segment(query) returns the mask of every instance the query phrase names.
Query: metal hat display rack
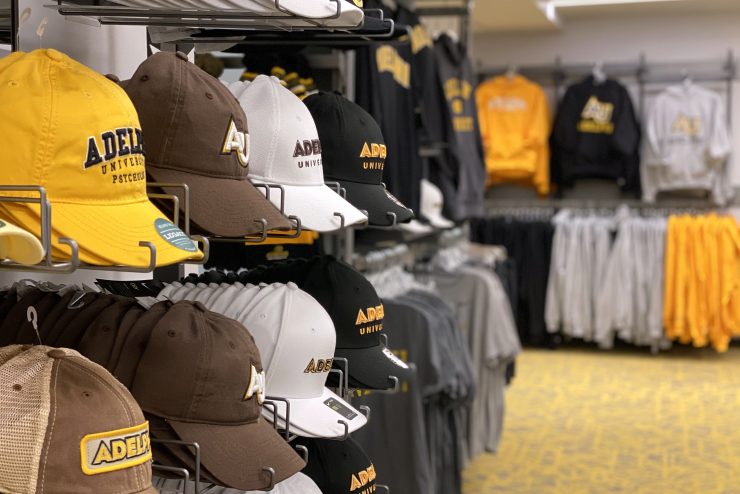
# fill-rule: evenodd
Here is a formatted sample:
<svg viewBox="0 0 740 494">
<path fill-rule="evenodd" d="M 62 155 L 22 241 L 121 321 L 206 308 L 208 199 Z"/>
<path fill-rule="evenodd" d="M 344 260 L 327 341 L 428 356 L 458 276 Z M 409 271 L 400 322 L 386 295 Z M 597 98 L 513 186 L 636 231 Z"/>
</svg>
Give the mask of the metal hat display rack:
<svg viewBox="0 0 740 494">
<path fill-rule="evenodd" d="M 5 203 L 28 204 L 39 204 L 40 225 L 39 238 L 45 253 L 45 258 L 40 264 L 28 266 L 20 264 L 7 260 L 0 262 L 0 270 L 16 270 L 34 272 L 59 273 L 71 273 L 79 269 L 145 273 L 153 271 L 157 266 L 157 254 L 155 245 L 149 241 L 141 240 L 137 245 L 149 251 L 149 263 L 145 266 L 130 266 L 122 265 L 100 266 L 83 263 L 80 259 L 78 242 L 72 238 L 60 237 L 57 242 L 70 247 L 70 260 L 61 262 L 53 260 L 52 249 L 52 234 L 53 228 L 52 207 L 45 188 L 41 186 L 27 186 L 16 185 L 12 186 L 0 186 L 0 193 L 36 193 L 34 197 L 0 195 L 0 202 Z M 204 264 L 208 261 L 209 253 L 209 240 L 199 235 L 190 235 L 186 232 L 191 240 L 201 245 L 203 257 L 199 259 L 190 259 L 185 262 L 195 264 Z M 158 197 L 172 200 L 177 204 L 178 198 L 165 194 L 157 194 Z M 175 225 L 178 219 L 176 212 L 175 219 Z"/>
</svg>

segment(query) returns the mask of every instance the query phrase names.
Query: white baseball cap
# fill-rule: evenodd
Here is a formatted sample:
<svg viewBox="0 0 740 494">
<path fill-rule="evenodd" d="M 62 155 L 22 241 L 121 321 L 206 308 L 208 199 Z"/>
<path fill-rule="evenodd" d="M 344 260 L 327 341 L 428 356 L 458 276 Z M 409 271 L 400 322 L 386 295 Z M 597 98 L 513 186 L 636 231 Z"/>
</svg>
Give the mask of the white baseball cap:
<svg viewBox="0 0 740 494">
<path fill-rule="evenodd" d="M 435 230 L 432 226 L 422 223 L 415 219 L 413 219 L 407 223 L 402 223 L 398 225 L 399 229 L 403 231 L 412 235 L 426 235 L 434 232 Z"/>
<path fill-rule="evenodd" d="M 431 182 L 425 179 L 421 179 L 421 196 L 420 203 L 421 215 L 427 219 L 433 227 L 442 229 L 454 227 L 454 223 L 442 215 L 444 200 L 443 194 L 439 188 Z"/>
<path fill-rule="evenodd" d="M 286 15 L 291 13 L 297 16 L 321 21 L 321 25 L 329 27 L 358 28 L 362 26 L 364 19 L 364 11 L 351 2 L 343 1 L 336 2 L 331 0 L 280 0 L 280 6 Z M 167 1 L 180 3 L 184 7 L 200 9 L 235 10 L 243 10 L 261 14 L 280 14 L 281 12 L 277 10 L 275 0 L 158 0 L 153 3 L 159 3 Z M 279 19 L 271 18 L 270 22 L 278 25 L 303 26 L 314 26 L 306 20 L 296 19 Z M 338 8 L 340 9 L 339 18 L 334 18 Z M 153 2 L 144 0 L 143 4 Z"/>
<path fill-rule="evenodd" d="M 286 399 L 290 404 L 290 430 L 297 435 L 307 437 L 341 437 L 345 432 L 345 427 L 340 421 L 346 422 L 350 433 L 365 425 L 367 421 L 364 415 L 325 386 L 333 359 L 336 341 L 336 333 L 330 316 L 316 300 L 290 281 L 286 284 L 275 283 L 273 291 L 254 305 L 244 321 L 259 349 L 266 372 L 266 387 L 270 395 Z M 284 402 L 276 401 L 279 427 L 284 427 L 286 408 Z M 265 407 L 262 414 L 270 420 L 274 419 L 273 412 Z"/>
<path fill-rule="evenodd" d="M 0 260 L 5 259 L 9 259 L 17 263 L 27 265 L 33 265 L 37 264 L 43 260 L 45 253 L 42 245 L 39 239 L 31 233 L 12 224 L 5 220 L 0 220 Z"/>
<path fill-rule="evenodd" d="M 317 130 L 311 114 L 301 100 L 281 84 L 277 78 L 261 75 L 251 82 L 238 82 L 228 86 L 244 109 L 248 120 L 255 123 L 250 129 L 251 148 L 249 173 L 248 177 L 256 182 L 281 185 L 284 189 L 284 214 L 298 216 L 305 228 L 321 232 L 335 231 L 341 227 L 341 219 L 334 213 L 340 213 L 345 219 L 345 226 L 365 222 L 367 217 L 324 183 L 321 148 Z M 273 190 L 270 195 L 272 202 L 279 207 L 281 202 L 280 193 Z"/>
</svg>

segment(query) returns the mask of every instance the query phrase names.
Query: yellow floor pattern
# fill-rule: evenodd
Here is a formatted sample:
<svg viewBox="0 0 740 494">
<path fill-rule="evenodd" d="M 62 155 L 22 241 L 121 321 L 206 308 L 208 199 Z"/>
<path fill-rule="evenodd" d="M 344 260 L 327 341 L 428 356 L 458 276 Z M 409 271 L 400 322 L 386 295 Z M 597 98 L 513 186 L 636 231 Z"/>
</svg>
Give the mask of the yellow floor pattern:
<svg viewBox="0 0 740 494">
<path fill-rule="evenodd" d="M 517 363 L 517 377 L 507 392 L 507 409 L 503 438 L 497 454 L 480 456 L 465 472 L 465 494 L 590 494 L 613 493 L 642 494 L 740 494 L 740 348 L 721 355 L 709 351 L 682 348 L 657 356 L 638 350 L 601 351 L 583 348 L 562 348 L 556 351 L 526 350 Z"/>
</svg>

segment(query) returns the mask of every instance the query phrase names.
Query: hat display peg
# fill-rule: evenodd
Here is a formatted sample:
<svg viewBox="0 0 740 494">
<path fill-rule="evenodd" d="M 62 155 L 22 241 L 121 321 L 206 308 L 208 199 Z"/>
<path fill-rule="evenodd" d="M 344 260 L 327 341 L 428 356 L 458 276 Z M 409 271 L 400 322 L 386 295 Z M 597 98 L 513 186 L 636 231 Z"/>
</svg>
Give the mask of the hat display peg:
<svg viewBox="0 0 740 494">
<path fill-rule="evenodd" d="M 346 200 L 346 189 L 342 187 L 340 183 L 335 181 L 327 181 L 326 180 L 325 185 L 332 189 L 344 199 Z"/>
<path fill-rule="evenodd" d="M 379 393 L 390 394 L 397 394 L 400 390 L 400 380 L 397 376 L 392 375 L 388 376 L 388 381 L 392 384 L 391 388 L 385 390 L 381 390 L 375 391 Z"/>
<path fill-rule="evenodd" d="M 149 250 L 149 261 L 146 267 L 126 266 L 122 265 L 106 266 L 82 265 L 83 269 L 106 271 L 128 272 L 139 273 L 148 273 L 153 271 L 157 266 L 156 260 L 157 258 L 156 246 L 150 241 L 139 241 L 138 245 Z"/>
<path fill-rule="evenodd" d="M 338 371 L 342 373 L 339 377 L 340 377 L 340 382 L 339 395 L 344 398 L 348 397 L 349 391 L 349 362 L 347 358 L 339 357 L 334 356 L 333 363 L 334 364 L 340 363 L 343 364 L 343 369 L 336 369 Z M 334 371 L 335 369 L 333 369 L 330 371 Z"/>
<path fill-rule="evenodd" d="M 388 486 L 387 485 L 377 484 L 375 486 L 377 491 L 382 491 L 386 493 L 386 494 L 390 494 L 390 490 Z"/>
<path fill-rule="evenodd" d="M 341 369 L 335 369 L 331 368 L 329 372 L 331 374 L 337 374 L 340 385 L 339 390 L 338 388 L 337 393 L 341 398 L 346 398 L 346 395 L 344 394 L 345 372 Z"/>
<path fill-rule="evenodd" d="M 262 472 L 267 474 L 267 475 L 269 479 L 269 483 L 267 487 L 261 490 L 268 491 L 272 491 L 275 485 L 275 472 L 274 468 L 270 467 L 262 467 Z"/>
<path fill-rule="evenodd" d="M 349 425 L 346 421 L 342 419 L 337 419 L 337 423 L 341 424 L 344 428 L 344 431 L 342 435 L 335 437 L 329 437 L 325 438 L 325 439 L 333 441 L 343 442 L 347 440 L 349 437 Z"/>
<path fill-rule="evenodd" d="M 369 406 L 365 405 L 361 405 L 357 408 L 365 415 L 367 421 L 369 421 L 371 416 L 371 409 Z"/>
<path fill-rule="evenodd" d="M 278 426 L 278 408 L 276 403 L 270 400 L 266 399 L 263 403 L 263 407 L 267 407 L 271 410 L 273 417 L 272 424 L 273 422 L 273 427 L 277 432 Z"/>
<path fill-rule="evenodd" d="M 52 238 L 51 219 L 51 204 L 48 200 L 45 187 L 40 186 L 0 186 L 0 192 L 36 192 L 39 197 L 0 196 L 0 202 L 39 204 L 41 219 L 40 223 L 41 229 L 39 238 L 45 254 L 43 262 L 35 265 L 25 265 L 6 260 L 0 262 L 0 270 L 20 270 L 32 272 L 59 273 L 70 273 L 75 271 L 79 265 L 79 247 L 75 240 L 65 237 L 58 238 L 58 243 L 70 246 L 70 260 L 60 263 L 56 263 L 52 260 L 51 247 Z"/>
<path fill-rule="evenodd" d="M 287 399 L 279 397 L 270 396 L 266 396 L 265 399 L 274 402 L 280 402 L 284 403 L 286 408 L 285 419 L 285 429 L 283 432 L 284 437 L 286 441 L 290 441 L 290 403 Z M 275 420 L 274 424 L 277 424 L 277 420 Z"/>
<path fill-rule="evenodd" d="M 300 218 L 295 215 L 288 215 L 287 218 L 292 224 L 291 229 L 292 233 L 267 233 L 267 238 L 280 238 L 287 239 L 298 238 L 302 233 L 302 223 Z M 277 189 L 280 193 L 280 213 L 284 215 L 285 211 L 285 201 L 286 193 L 284 187 L 278 184 L 256 183 L 251 183 L 255 188 L 264 189 L 265 196 L 267 200 L 271 200 L 271 189 Z"/>
<path fill-rule="evenodd" d="M 307 464 L 309 459 L 309 451 L 307 447 L 303 445 L 297 444 L 293 447 L 296 451 L 300 452 L 302 458 L 305 463 Z"/>
<path fill-rule="evenodd" d="M 341 218 L 340 219 L 340 223 L 339 230 L 341 230 L 345 228 L 346 224 L 346 220 L 344 215 L 340 212 L 335 212 L 334 211 L 333 216 Z"/>
<path fill-rule="evenodd" d="M 201 462 L 201 450 L 200 445 L 196 442 L 189 442 L 180 440 L 168 439 L 159 439 L 151 438 L 151 443 L 156 444 L 167 444 L 180 446 L 192 449 L 195 457 L 195 469 L 194 476 L 195 490 L 196 494 L 200 494 L 200 484 Z M 174 468 L 172 467 L 167 467 L 159 465 L 155 465 L 162 469 Z M 187 469 L 182 469 L 186 471 L 188 476 L 184 479 L 187 481 L 190 474 Z M 152 467 L 154 470 L 154 463 Z"/>
<path fill-rule="evenodd" d="M 171 467 L 157 464 L 153 463 L 151 467 L 153 472 L 163 472 L 169 475 L 168 476 L 172 475 L 175 477 L 184 481 L 183 486 L 182 494 L 187 494 L 187 485 L 190 479 L 190 472 L 185 468 Z M 196 487 L 196 494 L 199 492 Z M 177 492 L 180 493 L 179 489 Z"/>
<path fill-rule="evenodd" d="M 186 261 L 190 264 L 200 265 L 204 265 L 208 262 L 210 253 L 210 243 L 209 239 L 201 235 L 190 235 L 188 234 L 191 240 L 199 244 L 200 244 L 199 248 L 203 254 L 203 258 L 196 260 Z"/>
</svg>

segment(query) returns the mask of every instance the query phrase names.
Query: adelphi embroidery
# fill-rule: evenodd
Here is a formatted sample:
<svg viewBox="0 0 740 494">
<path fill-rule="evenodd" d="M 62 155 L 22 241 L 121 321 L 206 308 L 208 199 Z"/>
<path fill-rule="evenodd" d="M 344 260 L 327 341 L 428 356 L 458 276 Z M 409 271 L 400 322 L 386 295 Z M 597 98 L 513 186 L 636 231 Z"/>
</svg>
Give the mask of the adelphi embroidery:
<svg viewBox="0 0 740 494">
<path fill-rule="evenodd" d="M 379 332 L 383 330 L 383 326 L 382 321 L 384 317 L 384 308 L 382 304 L 374 307 L 369 307 L 365 310 L 359 309 L 355 324 L 360 327 L 359 329 L 360 335 L 364 335 Z M 377 321 L 377 324 L 373 324 L 366 326 L 362 326 L 368 323 L 372 323 Z"/>
<path fill-rule="evenodd" d="M 328 372 L 331 370 L 333 362 L 333 358 L 323 359 L 314 359 L 312 358 L 303 373 L 317 373 Z"/>
<path fill-rule="evenodd" d="M 364 170 L 384 170 L 384 161 L 380 161 L 386 159 L 387 155 L 387 147 L 385 144 L 371 143 L 365 142 L 360 153 L 360 158 L 366 159 L 367 158 L 376 159 L 372 161 L 363 161 L 362 165 Z"/>
<path fill-rule="evenodd" d="M 256 395 L 259 404 L 263 403 L 265 399 L 265 384 L 266 380 L 264 371 L 258 372 L 253 364 L 251 367 L 250 380 L 247 390 L 244 396 L 244 401 L 248 400 Z"/>
<path fill-rule="evenodd" d="M 376 473 L 373 465 L 371 465 L 366 469 L 361 471 L 356 474 L 353 474 L 351 480 L 350 491 L 354 491 L 361 488 L 365 487 L 376 479 Z M 362 491 L 363 493 L 367 492 L 368 493 L 375 492 L 375 487 L 373 484 L 372 490 L 368 490 Z"/>
<path fill-rule="evenodd" d="M 88 137 L 87 150 L 86 158 L 83 163 L 83 168 L 87 169 L 96 165 L 118 158 L 125 156 L 134 155 L 144 156 L 144 150 L 143 135 L 141 129 L 128 127 L 112 129 L 101 133 L 98 140 L 95 135 Z M 102 147 L 98 144 L 102 142 Z"/>
<path fill-rule="evenodd" d="M 93 475 L 130 468 L 144 463 L 152 459 L 148 422 L 140 425 L 124 429 L 87 435 L 83 437 L 80 443 L 81 461 L 81 468 L 86 475 Z"/>
<path fill-rule="evenodd" d="M 233 117 L 230 120 L 228 129 L 221 150 L 221 154 L 227 155 L 232 153 L 236 153 L 237 158 L 241 166 L 246 167 L 248 166 L 250 150 L 250 143 L 249 134 L 238 130 Z"/>
</svg>

